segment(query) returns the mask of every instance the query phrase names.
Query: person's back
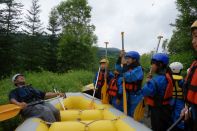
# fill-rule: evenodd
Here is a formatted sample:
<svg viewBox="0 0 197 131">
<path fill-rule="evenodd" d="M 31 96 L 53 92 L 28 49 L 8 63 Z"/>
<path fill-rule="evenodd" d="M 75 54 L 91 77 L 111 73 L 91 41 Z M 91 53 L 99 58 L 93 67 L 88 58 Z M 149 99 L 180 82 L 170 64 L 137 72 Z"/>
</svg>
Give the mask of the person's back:
<svg viewBox="0 0 197 131">
<path fill-rule="evenodd" d="M 169 60 L 168 56 L 165 54 L 160 53 L 153 55 L 153 56 L 151 60 L 151 74 L 148 74 L 147 81 L 145 85 L 143 86 L 142 90 L 142 94 L 145 98 L 146 102 L 149 106 L 149 107 L 151 114 L 151 125 L 153 130 L 156 131 L 166 131 L 171 124 L 171 111 L 170 100 L 172 96 L 173 89 L 173 85 L 172 78 L 171 74 L 167 72 L 167 67 Z"/>
<path fill-rule="evenodd" d="M 182 75 L 181 77 L 181 72 L 183 68 L 183 67 L 182 63 L 178 62 L 174 62 L 169 65 L 169 66 L 173 74 L 172 76 L 173 78 L 174 84 L 173 93 L 173 97 L 170 103 L 172 107 L 172 121 L 175 122 L 179 119 L 181 112 L 181 111 L 184 107 L 185 103 L 184 101 L 183 86 L 184 81 Z M 182 120 L 174 129 L 174 130 L 178 130 L 180 131 L 184 130 L 184 123 Z"/>
</svg>

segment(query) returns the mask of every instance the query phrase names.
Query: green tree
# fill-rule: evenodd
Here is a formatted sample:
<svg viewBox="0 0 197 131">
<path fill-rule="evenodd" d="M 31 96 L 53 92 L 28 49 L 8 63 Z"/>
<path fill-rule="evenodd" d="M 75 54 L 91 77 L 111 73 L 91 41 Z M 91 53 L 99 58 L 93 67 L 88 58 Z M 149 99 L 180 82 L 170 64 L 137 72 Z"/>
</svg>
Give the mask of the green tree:
<svg viewBox="0 0 197 131">
<path fill-rule="evenodd" d="M 59 40 L 58 34 L 61 29 L 60 28 L 59 16 L 58 12 L 56 8 L 53 8 L 50 13 L 49 20 L 49 24 L 47 29 L 51 32 L 49 36 L 49 43 L 46 49 L 47 54 L 46 63 L 45 63 L 47 70 L 53 71 L 57 71 L 57 48 Z"/>
<path fill-rule="evenodd" d="M 5 7 L 1 9 L 0 10 L 1 14 L 0 12 L 0 23 L 2 30 L 3 28 L 6 34 L 7 35 L 11 33 L 16 33 L 16 31 L 22 23 L 21 17 L 22 13 L 22 9 L 23 5 L 20 3 L 18 3 L 13 0 L 8 0 L 3 2 L 6 2 L 4 3 Z"/>
<path fill-rule="evenodd" d="M 149 53 L 146 53 L 141 55 L 140 62 L 141 65 L 146 73 L 148 73 L 150 71 L 150 67 L 151 63 L 150 65 L 151 57 L 153 52 Z"/>
<path fill-rule="evenodd" d="M 30 35 L 42 34 L 43 32 L 42 24 L 40 18 L 39 13 L 40 15 L 41 10 L 40 9 L 39 0 L 32 0 L 32 5 L 30 9 L 31 10 L 27 10 L 28 14 L 27 16 L 26 14 L 26 21 L 24 25 L 27 28 L 23 29 L 24 31 L 25 32 Z"/>
<path fill-rule="evenodd" d="M 63 30 L 61 38 L 58 49 L 58 54 L 59 68 L 63 71 L 73 69 L 89 69 L 93 67 L 93 64 L 95 60 L 94 55 L 93 45 L 96 43 L 96 37 L 93 33 L 95 29 L 94 25 L 90 24 L 91 16 L 91 8 L 88 4 L 87 0 L 69 0 L 61 3 L 57 8 L 61 19 L 61 23 Z"/>
<path fill-rule="evenodd" d="M 49 20 L 49 24 L 47 29 L 51 32 L 51 35 L 56 36 L 61 29 L 60 30 L 60 25 L 59 16 L 58 12 L 56 8 L 53 8 L 50 13 Z"/>
<path fill-rule="evenodd" d="M 26 34 L 27 34 L 23 40 L 22 43 L 21 48 L 20 48 L 22 68 L 26 70 L 39 70 L 46 67 L 45 66 L 47 56 L 47 52 L 46 52 L 48 44 L 49 44 L 48 42 L 47 35 L 46 37 L 43 33 L 43 29 L 39 14 L 41 13 L 39 2 L 38 0 L 32 0 L 32 5 L 29 11 L 28 9 L 28 14 L 26 17 L 25 29 L 23 29 Z"/>
<path fill-rule="evenodd" d="M 17 40 L 16 33 L 18 33 L 18 29 L 20 25 L 23 22 L 20 20 L 21 14 L 21 10 L 23 5 L 20 3 L 18 3 L 13 0 L 5 0 L 7 1 L 2 1 L 0 5 L 0 55 L 0 78 L 1 78 L 5 76 L 8 76 L 16 66 L 17 58 L 16 60 L 18 53 L 17 55 L 16 45 L 18 41 Z"/>
<path fill-rule="evenodd" d="M 168 46 L 169 52 L 171 56 L 171 61 L 178 61 L 182 62 L 185 68 L 188 68 L 192 61 L 194 57 L 193 52 L 191 41 L 191 33 L 190 28 L 192 24 L 197 18 L 197 1 L 195 0 L 177 0 L 176 2 L 177 8 L 179 12 L 178 18 L 176 20 L 175 24 L 170 24 L 175 28 L 173 32 L 173 35 L 170 41 Z"/>
</svg>

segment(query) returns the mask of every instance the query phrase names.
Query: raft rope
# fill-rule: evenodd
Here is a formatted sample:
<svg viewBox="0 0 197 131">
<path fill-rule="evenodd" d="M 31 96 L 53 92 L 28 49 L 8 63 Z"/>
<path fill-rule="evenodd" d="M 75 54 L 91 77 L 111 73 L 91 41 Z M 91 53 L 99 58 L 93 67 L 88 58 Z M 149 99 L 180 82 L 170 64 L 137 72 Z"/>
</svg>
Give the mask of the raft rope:
<svg viewBox="0 0 197 131">
<path fill-rule="evenodd" d="M 104 120 L 102 119 L 97 119 L 99 120 L 94 120 L 88 123 L 82 121 L 78 121 L 79 123 L 84 124 L 85 128 L 84 127 L 84 131 L 88 131 L 89 127 L 89 125 L 90 125 L 95 122 Z M 122 116 L 119 116 L 115 118 L 110 120 L 110 121 L 114 122 L 112 121 L 118 121 L 116 120 L 122 119 L 126 117 L 125 115 L 120 115 Z"/>
</svg>

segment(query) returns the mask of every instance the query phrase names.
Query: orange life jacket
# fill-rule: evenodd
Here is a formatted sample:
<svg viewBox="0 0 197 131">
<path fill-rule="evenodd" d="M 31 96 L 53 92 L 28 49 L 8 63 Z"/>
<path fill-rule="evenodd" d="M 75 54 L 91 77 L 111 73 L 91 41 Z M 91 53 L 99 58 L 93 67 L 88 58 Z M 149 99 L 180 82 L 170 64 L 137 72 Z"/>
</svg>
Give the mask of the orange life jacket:
<svg viewBox="0 0 197 131">
<path fill-rule="evenodd" d="M 113 96 L 111 97 L 117 96 L 118 89 L 117 82 L 117 78 L 116 77 L 112 79 L 111 78 L 109 85 L 108 92 L 109 96 Z"/>
<path fill-rule="evenodd" d="M 197 60 L 195 60 L 192 64 L 190 68 L 190 70 L 186 78 L 185 87 L 187 91 L 187 94 L 186 99 L 189 103 L 196 104 L 197 104 L 197 69 L 196 71 L 197 65 Z"/>
<path fill-rule="evenodd" d="M 98 75 L 100 76 L 98 76 L 97 87 L 102 87 L 104 84 L 105 79 L 104 81 L 105 78 L 103 77 L 105 76 L 105 72 L 101 71 L 100 71 Z"/>
<path fill-rule="evenodd" d="M 125 87 L 126 91 L 131 92 L 135 92 L 141 89 L 142 81 L 143 80 L 139 80 L 135 82 L 132 82 L 128 83 L 130 82 L 125 82 Z M 133 69 L 128 70 L 130 71 Z"/>
<path fill-rule="evenodd" d="M 128 83 L 129 82 L 125 82 L 125 87 L 128 92 L 135 92 L 141 89 L 142 80 L 139 80 L 139 81 Z"/>
<path fill-rule="evenodd" d="M 168 105 L 170 101 L 171 97 L 172 99 L 173 91 L 173 81 L 171 77 L 170 78 L 170 74 L 166 73 L 166 76 L 165 74 L 168 83 L 167 84 L 167 85 L 164 96 L 160 102 L 162 102 L 158 104 L 164 105 Z M 151 106 L 158 106 L 156 105 L 156 101 L 157 101 L 155 97 L 149 97 L 151 96 L 147 97 L 146 98 L 146 103 Z M 158 88 L 157 85 L 156 88 Z M 157 91 L 156 93 L 158 93 Z"/>
</svg>

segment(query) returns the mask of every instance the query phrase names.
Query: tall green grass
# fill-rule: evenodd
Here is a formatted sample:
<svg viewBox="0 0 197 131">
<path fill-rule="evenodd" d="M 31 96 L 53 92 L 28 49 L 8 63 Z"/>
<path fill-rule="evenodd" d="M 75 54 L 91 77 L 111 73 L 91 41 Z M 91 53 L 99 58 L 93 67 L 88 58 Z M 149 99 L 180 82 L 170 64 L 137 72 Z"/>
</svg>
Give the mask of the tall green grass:
<svg viewBox="0 0 197 131">
<path fill-rule="evenodd" d="M 53 92 L 53 88 L 57 88 L 56 89 L 61 91 L 62 92 L 77 92 L 81 91 L 82 87 L 87 84 L 92 83 L 94 75 L 92 72 L 81 70 L 77 71 L 69 71 L 71 72 L 61 74 L 44 71 L 39 73 L 31 72 L 25 72 L 24 75 L 26 79 L 27 84 L 32 84 L 32 86 L 36 88 L 46 92 L 51 91 Z M 12 75 L 10 78 L 4 79 L 0 81 L 0 90 L 1 94 L 0 95 L 0 104 L 3 104 L 8 103 L 8 96 L 9 92 L 15 88 L 11 80 Z"/>
</svg>

